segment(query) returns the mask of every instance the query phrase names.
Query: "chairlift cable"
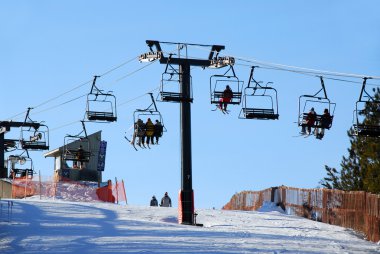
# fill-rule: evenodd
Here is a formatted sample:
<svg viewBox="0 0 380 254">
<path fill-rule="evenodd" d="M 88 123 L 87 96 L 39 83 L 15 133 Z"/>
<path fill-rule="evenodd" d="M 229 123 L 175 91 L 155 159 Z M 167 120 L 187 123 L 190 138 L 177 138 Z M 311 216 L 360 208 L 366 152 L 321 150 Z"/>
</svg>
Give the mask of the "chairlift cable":
<svg viewBox="0 0 380 254">
<path fill-rule="evenodd" d="M 127 101 L 117 104 L 118 107 L 122 106 L 136 100 L 141 98 L 145 96 L 147 95 L 145 94 L 151 93 L 159 89 L 159 86 L 143 94 L 133 98 Z"/>
<path fill-rule="evenodd" d="M 129 64 L 131 62 L 136 60 L 137 58 L 138 60 L 138 57 L 134 57 L 132 58 L 121 64 L 120 64 L 109 70 L 100 75 L 100 77 L 105 76 L 110 73 L 124 66 L 125 65 Z"/>
<path fill-rule="evenodd" d="M 92 82 L 93 81 L 92 79 L 78 85 L 67 91 L 60 94 L 41 103 L 32 107 L 35 109 L 49 103 L 50 102 L 59 98 L 82 87 Z M 127 61 L 112 68 L 102 74 L 101 76 L 103 76 L 107 75 L 112 72 L 135 60 L 139 57 L 134 57 L 131 59 L 127 60 Z M 20 115 L 26 114 L 24 113 L 27 111 L 24 111 L 20 113 L 9 118 L 7 118 L 12 120 Z"/>
<path fill-rule="evenodd" d="M 52 131 L 58 130 L 60 129 L 74 124 L 80 122 L 80 120 L 75 120 L 75 121 L 68 123 L 62 125 L 51 129 L 50 128 L 49 132 L 54 132 Z"/>
<path fill-rule="evenodd" d="M 245 57 L 237 57 L 232 55 L 235 59 L 246 62 L 251 63 L 260 64 L 258 65 L 276 68 L 278 70 L 290 71 L 293 72 L 302 74 L 305 73 L 320 75 L 325 76 L 325 75 L 334 76 L 338 76 L 356 78 L 362 78 L 360 79 L 367 77 L 373 79 L 380 79 L 380 76 L 363 75 L 346 73 L 335 72 L 326 70 L 321 70 L 302 67 L 296 66 L 287 65 L 262 61 L 254 59 L 250 59 Z M 204 48 L 199 45 L 191 44 L 187 44 L 189 45 L 197 48 L 203 50 L 207 50 Z M 297 69 L 299 70 L 301 71 L 297 71 Z"/>
<path fill-rule="evenodd" d="M 64 102 L 56 105 L 49 108 L 47 108 L 43 110 L 33 113 L 34 115 L 37 114 L 41 113 L 57 108 L 61 106 L 77 100 L 86 96 L 88 94 L 84 94 L 82 95 L 81 95 L 77 97 Z"/>
<path fill-rule="evenodd" d="M 159 89 L 159 87 L 156 88 L 151 90 L 143 94 L 129 100 L 118 104 L 116 105 L 119 107 L 129 103 L 145 96 L 146 96 L 147 93 L 153 92 Z M 50 132 L 72 125 L 78 122 L 83 121 L 81 120 L 75 120 L 75 121 L 68 123 L 62 125 L 54 128 L 50 129 Z M 76 99 L 80 98 L 86 95 L 83 95 L 77 98 Z M 61 105 L 57 105 L 56 107 L 60 106 Z M 40 113 L 42 112 L 38 112 L 36 113 Z M 68 102 L 65 103 L 69 103 L 69 100 Z"/>
<path fill-rule="evenodd" d="M 46 101 L 32 108 L 36 108 L 48 103 L 49 102 L 59 98 L 60 97 L 77 89 L 92 82 L 94 80 L 90 80 L 77 86 L 70 90 L 57 96 Z M 84 94 L 77 97 L 64 102 L 48 108 L 42 110 L 37 112 L 33 112 L 33 116 L 34 115 L 48 111 L 59 107 L 66 104 L 77 100 L 83 97 L 87 96 L 87 94 Z M 131 72 L 124 76 L 114 81 L 113 85 L 114 84 L 130 76 L 147 67 L 151 64 L 153 63 L 153 62 L 151 63 Z M 24 115 L 26 111 L 23 111 L 23 112 L 13 116 L 13 117 L 8 119 L 14 120 L 19 116 Z M 132 60 L 130 60 L 112 69 L 115 70 L 117 69 L 115 68 L 119 68 L 124 65 L 131 61 Z M 106 74 L 110 73 L 110 71 L 109 70 Z M 137 58 L 133 58 L 134 61 Z M 157 89 L 155 89 L 151 91 L 155 91 Z M 104 76 L 105 74 L 101 75 Z"/>
<path fill-rule="evenodd" d="M 148 64 L 144 65 L 144 66 L 137 69 L 117 79 L 112 83 L 114 84 L 134 74 L 144 69 L 145 68 L 146 68 L 155 62 L 157 60 L 154 60 Z"/>
<path fill-rule="evenodd" d="M 256 67 L 261 69 L 274 70 L 284 71 L 291 72 L 298 74 L 305 75 L 305 76 L 318 77 L 323 76 L 324 79 L 333 80 L 343 82 L 358 84 L 362 84 L 362 81 L 356 81 L 345 79 L 344 79 L 329 77 L 325 75 L 316 75 L 314 72 L 313 74 L 308 72 L 294 70 L 290 70 L 282 68 L 276 67 L 266 67 L 258 65 L 254 67 Z M 247 64 L 243 64 L 235 63 L 235 65 L 250 67 L 252 67 L 252 65 Z M 372 84 L 367 83 L 367 85 L 372 86 L 380 86 L 380 84 L 376 84 L 372 83 Z"/>
<path fill-rule="evenodd" d="M 314 69 L 302 67 L 279 64 L 261 61 L 253 59 L 249 59 L 241 57 L 234 57 L 239 60 L 247 62 L 259 64 L 265 66 L 273 67 L 277 67 L 286 70 L 301 70 L 308 73 L 312 73 L 320 75 L 340 76 L 345 77 L 358 78 L 371 77 L 371 79 L 380 79 L 380 76 L 363 75 L 346 73 L 335 72 L 331 71 Z"/>
</svg>

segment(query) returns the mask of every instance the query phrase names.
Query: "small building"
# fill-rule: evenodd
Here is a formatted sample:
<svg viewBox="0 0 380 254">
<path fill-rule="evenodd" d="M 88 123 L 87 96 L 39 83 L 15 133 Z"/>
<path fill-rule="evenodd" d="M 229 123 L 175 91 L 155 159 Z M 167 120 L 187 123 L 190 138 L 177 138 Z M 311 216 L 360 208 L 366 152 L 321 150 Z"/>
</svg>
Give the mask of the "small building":
<svg viewBox="0 0 380 254">
<path fill-rule="evenodd" d="M 99 171 L 99 154 L 101 143 L 101 131 L 97 132 L 87 136 L 85 144 L 83 139 L 68 139 L 70 142 L 63 144 L 65 145 L 59 148 L 49 151 L 43 155 L 46 157 L 54 157 L 54 170 L 55 176 L 58 176 L 60 180 L 68 179 L 76 181 L 87 181 L 102 182 L 102 171 Z M 81 150 L 81 156 L 78 152 L 74 152 Z M 71 156 L 67 156 L 69 152 Z M 86 153 L 83 157 L 82 153 Z M 104 170 L 104 163 L 103 168 Z"/>
</svg>

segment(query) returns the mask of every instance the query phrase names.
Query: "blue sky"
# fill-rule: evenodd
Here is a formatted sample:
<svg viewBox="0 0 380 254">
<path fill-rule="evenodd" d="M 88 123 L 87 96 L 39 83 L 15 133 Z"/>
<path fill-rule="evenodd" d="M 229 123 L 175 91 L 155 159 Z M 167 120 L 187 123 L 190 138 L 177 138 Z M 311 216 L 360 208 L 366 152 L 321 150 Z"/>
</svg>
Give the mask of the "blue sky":
<svg viewBox="0 0 380 254">
<path fill-rule="evenodd" d="M 134 110 L 149 106 L 149 97 L 142 95 L 158 87 L 165 66 L 158 63 L 148 65 L 132 59 L 149 50 L 144 40 L 150 40 L 226 45 L 222 54 L 239 58 L 329 71 L 379 77 L 380 58 L 380 18 L 377 12 L 380 6 L 379 1 L 237 1 L 192 1 L 188 3 L 173 1 L 152 2 L 108 1 L 1 1 L 0 6 L 0 85 L 2 89 L 0 119 L 23 120 L 24 115 L 17 115 L 34 106 L 31 116 L 34 121 L 44 121 L 50 128 L 50 147 L 55 148 L 63 145 L 65 134 L 77 134 L 81 129 L 80 121 L 84 116 L 86 101 L 84 97 L 58 107 L 53 107 L 89 92 L 90 84 L 80 86 L 96 75 L 100 75 L 128 61 L 132 61 L 98 79 L 97 84 L 100 88 L 113 91 L 118 101 L 118 122 L 110 124 L 85 124 L 89 134 L 102 129 L 102 139 L 109 141 L 104 179 L 124 179 L 129 204 L 147 204 L 153 194 L 160 198 L 168 190 L 176 206 L 181 177 L 180 170 L 179 104 L 157 102 L 167 129 L 160 146 L 136 152 L 122 137 L 132 124 Z M 264 82 L 271 81 L 278 92 L 280 120 L 273 121 L 241 120 L 237 118 L 240 106 L 230 106 L 231 111 L 228 116 L 211 109 L 209 75 L 220 74 L 224 70 L 192 68 L 194 101 L 192 111 L 193 188 L 195 193 L 195 207 L 222 207 L 236 191 L 259 190 L 274 186 L 284 185 L 302 188 L 314 188 L 325 175 L 324 165 L 337 167 L 350 144 L 346 132 L 352 124 L 352 114 L 361 89 L 360 84 L 324 79 L 330 100 L 337 104 L 333 126 L 322 141 L 312 138 L 293 137 L 300 131 L 295 123 L 298 113 L 298 97 L 303 94 L 312 94 L 320 89 L 319 78 L 294 73 L 260 68 L 255 71 L 255 78 Z M 43 152 L 31 152 L 36 170 L 47 176 L 53 172 L 53 159 L 43 157 Z M 237 60 L 234 71 L 247 84 L 251 63 Z M 189 55 L 207 58 L 207 50 L 189 47 Z M 379 80 L 372 80 L 368 83 L 379 85 Z M 13 131 L 11 135 L 19 136 L 18 131 Z M 360 79 L 349 79 L 360 83 Z M 35 107 L 54 98 L 46 104 Z"/>
</svg>

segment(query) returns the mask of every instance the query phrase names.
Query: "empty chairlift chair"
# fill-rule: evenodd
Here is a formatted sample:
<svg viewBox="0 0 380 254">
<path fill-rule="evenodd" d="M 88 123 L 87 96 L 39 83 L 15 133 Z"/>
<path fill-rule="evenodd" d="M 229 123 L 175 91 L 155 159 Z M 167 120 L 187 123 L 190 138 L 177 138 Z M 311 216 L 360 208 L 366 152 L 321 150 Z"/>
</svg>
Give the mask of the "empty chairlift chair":
<svg viewBox="0 0 380 254">
<path fill-rule="evenodd" d="M 116 106 L 116 98 L 111 91 L 105 93 L 97 88 L 95 84 L 96 80 L 99 76 L 94 76 L 94 78 L 90 92 L 87 96 L 86 116 L 89 121 L 102 122 L 112 122 L 117 121 Z"/>
<path fill-rule="evenodd" d="M 248 84 L 244 90 L 242 106 L 239 116 L 240 119 L 246 119 L 269 120 L 279 120 L 277 90 L 269 85 L 273 84 L 272 82 L 268 82 L 265 86 L 261 86 L 260 83 L 253 79 L 253 75 L 254 67 L 252 67 Z M 254 86 L 251 85 L 253 81 Z"/>
<path fill-rule="evenodd" d="M 171 55 L 170 55 L 164 72 L 162 75 L 160 87 L 159 97 L 157 99 L 158 101 L 167 102 L 176 102 L 178 103 L 184 101 L 193 102 L 192 87 L 192 80 L 190 75 L 190 82 L 188 91 L 181 91 L 181 75 L 180 71 L 173 67 L 170 63 Z"/>
<path fill-rule="evenodd" d="M 372 96 L 365 90 L 366 82 L 368 78 L 364 78 L 362 87 L 359 99 L 356 103 L 356 108 L 354 111 L 354 123 L 352 129 L 352 134 L 356 136 L 373 137 L 380 138 L 380 124 L 378 120 L 380 112 L 380 101 Z M 366 93 L 367 100 L 364 99 L 363 93 Z"/>
</svg>

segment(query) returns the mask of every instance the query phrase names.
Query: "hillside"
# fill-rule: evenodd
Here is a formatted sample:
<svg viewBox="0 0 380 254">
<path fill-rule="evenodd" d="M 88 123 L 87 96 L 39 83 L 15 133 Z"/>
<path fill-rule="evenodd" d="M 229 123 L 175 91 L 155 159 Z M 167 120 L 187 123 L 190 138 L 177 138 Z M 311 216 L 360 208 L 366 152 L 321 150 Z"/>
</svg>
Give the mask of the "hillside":
<svg viewBox="0 0 380 254">
<path fill-rule="evenodd" d="M 0 250 L 1 254 L 20 253 L 120 253 L 136 252 L 157 253 L 312 253 L 380 253 L 380 246 L 365 240 L 350 230 L 284 214 L 277 208 L 267 205 L 259 211 L 254 212 L 211 210 L 198 210 L 197 222 L 203 223 L 204 227 L 187 226 L 177 224 L 177 208 L 147 207 L 101 203 L 93 203 L 58 201 L 41 201 L 33 200 L 13 200 L 12 215 L 8 214 L 8 201 L 2 200 L 0 223 Z"/>
</svg>

